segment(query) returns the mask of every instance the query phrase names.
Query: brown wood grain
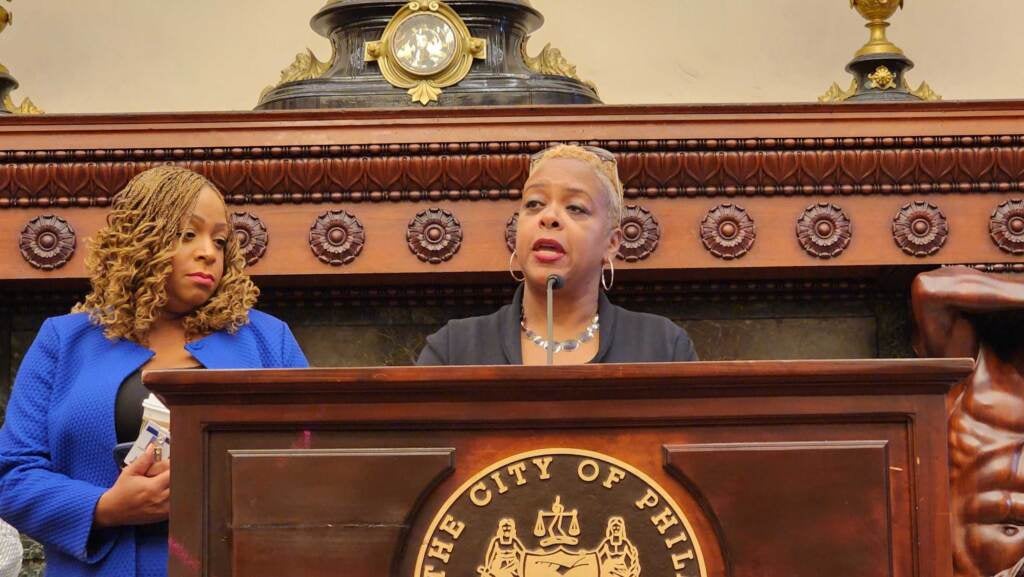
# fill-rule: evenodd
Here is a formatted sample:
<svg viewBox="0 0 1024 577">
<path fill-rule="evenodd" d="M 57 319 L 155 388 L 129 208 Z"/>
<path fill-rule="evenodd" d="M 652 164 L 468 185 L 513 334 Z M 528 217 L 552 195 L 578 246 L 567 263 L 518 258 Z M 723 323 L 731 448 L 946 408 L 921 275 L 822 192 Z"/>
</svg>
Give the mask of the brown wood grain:
<svg viewBox="0 0 1024 577">
<path fill-rule="evenodd" d="M 641 205 L 660 222 L 660 245 L 647 259 L 618 265 L 626 274 L 723 278 L 734 275 L 830 277 L 837 269 L 872 271 L 882 267 L 915 267 L 954 263 L 1024 263 L 1024 257 L 999 249 L 988 236 L 989 219 L 998 204 L 1024 196 L 1024 101 L 898 105 L 612 106 L 467 108 L 456 110 L 379 110 L 20 117 L 0 119 L 0 229 L 18 231 L 34 217 L 53 213 L 66 219 L 77 233 L 78 247 L 69 264 L 45 273 L 25 263 L 13 238 L 0 243 L 0 281 L 84 278 L 85 241 L 101 224 L 111 197 L 137 172 L 168 161 L 203 172 L 222 189 L 233 209 L 250 211 L 266 222 L 270 240 L 266 255 L 250 272 L 264 278 L 320 278 L 326 283 L 368 282 L 378 274 L 400 284 L 427 282 L 436 277 L 463 278 L 504 274 L 508 261 L 503 234 L 526 177 L 526 156 L 557 140 L 602 144 L 617 154 L 629 204 Z M 340 208 L 358 217 L 368 237 L 363 252 L 349 265 L 333 267 L 318 261 L 309 248 L 309 229 L 318 215 Z M 823 202 L 835 203 L 851 218 L 853 236 L 848 249 L 833 259 L 817 259 L 799 247 L 795 225 L 807 206 Z M 949 240 L 936 254 L 918 257 L 904 253 L 892 238 L 892 220 L 901 205 L 922 200 L 937 206 L 949 220 Z M 748 253 L 735 261 L 716 258 L 701 243 L 698 226 L 706 213 L 725 202 L 742 206 L 755 221 L 756 240 Z M 435 265 L 419 260 L 406 245 L 406 227 L 416 214 L 431 207 L 449 211 L 460 221 L 465 237 L 457 254 Z"/>
<path fill-rule="evenodd" d="M 232 524 L 232 491 L 273 490 L 300 495 L 308 483 L 324 488 L 324 478 L 344 478 L 353 473 L 335 460 L 336 471 L 322 475 L 302 464 L 312 450 L 332 454 L 406 450 L 411 447 L 452 447 L 455 455 L 454 471 L 426 496 L 401 530 L 408 531 L 400 546 L 389 551 L 368 547 L 364 551 L 387 557 L 390 575 L 411 575 L 419 547 L 436 512 L 458 486 L 493 463 L 520 453 L 555 446 L 600 452 L 644 472 L 680 505 L 700 542 L 708 575 L 820 575 L 824 567 L 853 567 L 866 553 L 869 563 L 850 575 L 950 575 L 945 427 L 945 394 L 973 365 L 969 359 L 937 361 L 758 362 L 588 366 L 555 371 L 532 367 L 482 367 L 146 372 L 145 383 L 169 400 L 176 451 L 172 478 L 171 575 L 265 575 L 299 566 L 323 575 L 323 559 L 346 564 L 346 575 L 380 575 L 339 528 L 282 527 L 236 534 Z M 823 455 L 857 474 L 828 488 L 827 473 L 815 470 L 805 451 L 714 452 L 717 466 L 666 462 L 664 447 L 721 445 L 757 447 L 767 443 L 790 448 L 821 447 Z M 829 563 L 814 555 L 797 555 L 800 537 L 878 527 L 884 518 L 891 536 L 888 547 L 874 534 L 836 541 Z M 229 455 L 269 450 L 292 475 L 277 473 L 264 478 L 232 477 Z M 415 470 L 398 464 L 392 470 L 369 473 L 364 481 L 386 492 Z M 364 494 L 339 486 L 324 507 L 347 511 L 345 501 L 363 502 Z M 783 519 L 763 519 L 770 506 L 751 507 L 744 498 L 772 500 L 788 508 Z M 871 519 L 843 521 L 853 503 L 870 503 Z M 292 554 L 288 561 L 266 554 L 270 542 L 282 543 Z M 759 563 L 758 551 L 776 551 L 771 563 Z M 330 555 L 318 555 L 312 541 L 331 548 Z M 791 531 L 757 530 L 780 522 Z M 886 447 L 886 466 L 878 465 L 880 446 Z M 738 477 L 735 472 L 753 465 L 758 471 Z M 246 514 L 257 520 L 261 510 L 252 507 Z"/>
</svg>

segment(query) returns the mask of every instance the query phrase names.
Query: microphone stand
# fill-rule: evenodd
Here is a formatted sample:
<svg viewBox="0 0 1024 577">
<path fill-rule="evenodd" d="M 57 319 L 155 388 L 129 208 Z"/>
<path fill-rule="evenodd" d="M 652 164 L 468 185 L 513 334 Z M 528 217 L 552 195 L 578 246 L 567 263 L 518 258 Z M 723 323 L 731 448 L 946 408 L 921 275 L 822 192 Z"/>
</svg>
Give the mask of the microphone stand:
<svg viewBox="0 0 1024 577">
<path fill-rule="evenodd" d="M 551 274 L 547 277 L 546 286 L 546 294 L 547 340 L 548 346 L 546 347 L 547 359 L 547 365 L 553 365 L 554 357 L 553 312 L 553 291 L 564 287 L 564 278 L 556 274 Z"/>
</svg>

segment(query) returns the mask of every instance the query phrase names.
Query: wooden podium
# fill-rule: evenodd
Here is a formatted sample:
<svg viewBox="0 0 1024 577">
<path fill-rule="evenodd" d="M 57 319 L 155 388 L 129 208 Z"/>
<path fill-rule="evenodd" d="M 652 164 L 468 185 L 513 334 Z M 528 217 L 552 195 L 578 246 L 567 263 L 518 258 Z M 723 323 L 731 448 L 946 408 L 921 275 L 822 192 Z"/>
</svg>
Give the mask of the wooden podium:
<svg viewBox="0 0 1024 577">
<path fill-rule="evenodd" d="M 147 372 L 143 380 L 171 406 L 173 447 L 170 576 L 507 577 L 817 576 L 951 576 L 945 400 L 949 387 L 972 371 L 972 360 L 745 362 L 554 367 L 463 367 Z"/>
</svg>

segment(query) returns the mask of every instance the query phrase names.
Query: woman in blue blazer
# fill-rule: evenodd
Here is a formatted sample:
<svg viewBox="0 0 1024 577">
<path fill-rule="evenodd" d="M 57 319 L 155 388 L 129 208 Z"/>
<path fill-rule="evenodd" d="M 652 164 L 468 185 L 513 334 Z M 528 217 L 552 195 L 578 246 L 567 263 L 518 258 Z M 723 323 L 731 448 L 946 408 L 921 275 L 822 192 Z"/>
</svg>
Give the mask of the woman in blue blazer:
<svg viewBox="0 0 1024 577">
<path fill-rule="evenodd" d="M 286 323 L 252 309 L 259 292 L 243 271 L 244 261 L 221 195 L 203 176 L 181 168 L 162 166 L 137 175 L 115 199 L 105 227 L 93 237 L 87 262 L 93 289 L 71 314 L 46 320 L 21 364 L 0 434 L 0 517 L 45 545 L 48 575 L 123 577 L 167 575 L 167 521 L 169 506 L 169 460 L 160 460 L 153 449 L 121 470 L 111 452 L 125 430 L 132 441 L 141 424 L 140 395 L 147 394 L 138 375 L 141 369 L 205 367 L 209 369 L 303 367 L 308 364 Z"/>
</svg>

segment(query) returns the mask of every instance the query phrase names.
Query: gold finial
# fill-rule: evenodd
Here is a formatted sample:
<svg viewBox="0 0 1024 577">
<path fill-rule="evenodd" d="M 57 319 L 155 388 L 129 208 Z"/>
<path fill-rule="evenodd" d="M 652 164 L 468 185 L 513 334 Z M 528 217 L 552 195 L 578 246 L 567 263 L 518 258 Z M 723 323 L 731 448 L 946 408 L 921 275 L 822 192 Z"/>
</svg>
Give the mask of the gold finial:
<svg viewBox="0 0 1024 577">
<path fill-rule="evenodd" d="M 2 33 L 7 27 L 13 23 L 13 14 L 2 6 L 0 6 L 0 33 Z M 0 73 L 7 73 L 10 71 L 0 63 Z"/>
<path fill-rule="evenodd" d="M 0 33 L 9 25 L 13 23 L 13 14 L 1 6 L 0 7 Z"/>
<path fill-rule="evenodd" d="M 873 54 L 903 54 L 903 51 L 887 39 L 885 30 L 890 24 L 886 21 L 893 16 L 897 10 L 903 8 L 903 0 L 850 0 L 850 6 L 855 9 L 864 18 L 868 20 L 866 27 L 870 30 L 870 39 L 861 49 L 856 52 L 855 57 Z"/>
<path fill-rule="evenodd" d="M 12 77 L 8 68 L 0 63 L 0 74 L 5 78 L 0 78 L 3 82 L 2 90 L 0 90 L 0 109 L 4 110 L 10 113 L 21 114 L 42 114 L 44 111 L 39 108 L 28 98 L 23 99 L 20 105 L 15 104 L 9 93 L 13 89 L 18 87 L 17 81 Z M 13 24 L 13 13 L 0 6 L 0 34 L 9 26 Z"/>
</svg>

